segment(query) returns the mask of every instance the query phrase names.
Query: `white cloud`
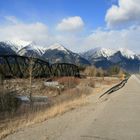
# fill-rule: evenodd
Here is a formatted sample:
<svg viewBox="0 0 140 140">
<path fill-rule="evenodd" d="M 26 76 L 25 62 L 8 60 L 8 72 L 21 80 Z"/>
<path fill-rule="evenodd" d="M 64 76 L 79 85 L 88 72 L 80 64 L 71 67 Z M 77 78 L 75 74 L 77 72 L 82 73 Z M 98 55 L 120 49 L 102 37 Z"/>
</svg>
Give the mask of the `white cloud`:
<svg viewBox="0 0 140 140">
<path fill-rule="evenodd" d="M 60 35 L 55 35 L 55 41 L 60 43 L 67 47 L 69 49 L 76 52 L 80 52 L 83 48 L 81 47 L 85 47 L 84 48 L 86 47 L 82 46 L 84 44 L 82 43 L 84 40 L 86 38 L 76 34 L 69 34 L 63 35 L 65 34 L 58 34 Z"/>
<path fill-rule="evenodd" d="M 17 39 L 24 40 L 40 42 L 43 42 L 47 40 L 49 36 L 48 35 L 48 27 L 44 24 L 39 22 L 33 23 L 24 23 L 20 22 L 14 17 L 6 17 L 8 23 L 4 25 L 0 25 L 0 40 L 19 40 Z"/>
<path fill-rule="evenodd" d="M 139 48 L 140 40 L 140 26 L 132 26 L 130 27 L 125 29 L 119 30 L 108 30 L 101 28 L 100 28 L 96 30 L 92 33 L 88 35 L 81 36 L 78 34 L 63 34 L 55 35 L 53 39 L 58 42 L 62 44 L 72 50 L 76 52 L 82 52 L 88 50 L 92 48 L 100 47 L 111 48 L 117 49 L 118 48 L 127 48 L 137 53 L 140 53 L 140 46 Z"/>
<path fill-rule="evenodd" d="M 57 42 L 62 44 L 72 50 L 72 51 L 79 52 L 92 48 L 99 47 L 116 48 L 123 47 L 134 50 L 134 51 L 139 52 L 140 52 L 139 43 L 140 45 L 140 25 L 134 26 L 132 26 L 128 28 L 120 30 L 107 30 L 100 28 L 96 30 L 91 34 L 89 35 L 85 35 L 80 32 L 79 34 L 79 32 L 72 34 L 67 33 L 63 32 L 54 32 L 54 34 L 51 34 L 48 29 L 47 25 L 40 22 L 30 23 L 24 23 L 20 21 L 14 17 L 6 17 L 7 21 L 5 25 L 0 25 L 0 39 L 1 41 L 6 40 L 17 40 L 34 41 L 38 43 L 36 44 L 43 45 L 49 46 L 47 45 L 53 43 Z M 70 31 L 74 31 L 73 29 Z M 69 31 L 71 30 L 66 30 Z"/>
<path fill-rule="evenodd" d="M 140 39 L 140 26 L 136 26 L 138 27 L 131 27 L 127 29 L 119 30 L 100 30 L 102 29 L 97 30 L 90 35 L 85 39 L 84 46 L 87 46 L 87 48 L 104 47 L 109 48 L 115 48 L 113 49 L 120 48 L 126 48 L 136 51 L 134 52 L 138 52 L 140 51 L 139 47 Z"/>
<path fill-rule="evenodd" d="M 10 24 L 10 22 L 14 24 L 20 23 L 19 22 L 19 20 L 14 16 L 5 16 L 5 18 Z"/>
<path fill-rule="evenodd" d="M 115 27 L 129 25 L 138 24 L 136 25 L 140 24 L 140 1 L 138 0 L 118 0 L 118 5 L 112 5 L 112 7 L 108 9 L 107 13 L 106 14 L 105 20 L 106 20 L 108 26 L 111 27 Z"/>
<path fill-rule="evenodd" d="M 84 25 L 84 23 L 81 17 L 77 16 L 73 16 L 75 17 L 70 17 L 62 19 L 62 20 L 59 24 L 58 22 L 57 29 L 60 31 L 78 31 L 82 29 Z"/>
</svg>

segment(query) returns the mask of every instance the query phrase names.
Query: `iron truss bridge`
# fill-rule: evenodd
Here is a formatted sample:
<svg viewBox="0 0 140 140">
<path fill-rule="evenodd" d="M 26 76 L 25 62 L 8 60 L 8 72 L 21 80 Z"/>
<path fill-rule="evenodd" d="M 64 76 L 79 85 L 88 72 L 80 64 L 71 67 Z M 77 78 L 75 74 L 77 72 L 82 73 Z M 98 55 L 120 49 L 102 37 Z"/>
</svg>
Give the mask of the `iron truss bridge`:
<svg viewBox="0 0 140 140">
<path fill-rule="evenodd" d="M 31 71 L 31 73 L 34 78 L 43 77 L 53 77 L 70 76 L 79 77 L 79 70 L 78 66 L 74 65 L 75 64 L 63 63 L 56 63 L 51 65 L 46 61 L 36 58 L 32 58 L 23 56 L 13 55 L 0 55 L 0 73 L 2 73 L 5 77 L 10 78 L 17 78 L 17 77 L 21 78 L 25 77 L 25 78 L 29 76 Z"/>
</svg>

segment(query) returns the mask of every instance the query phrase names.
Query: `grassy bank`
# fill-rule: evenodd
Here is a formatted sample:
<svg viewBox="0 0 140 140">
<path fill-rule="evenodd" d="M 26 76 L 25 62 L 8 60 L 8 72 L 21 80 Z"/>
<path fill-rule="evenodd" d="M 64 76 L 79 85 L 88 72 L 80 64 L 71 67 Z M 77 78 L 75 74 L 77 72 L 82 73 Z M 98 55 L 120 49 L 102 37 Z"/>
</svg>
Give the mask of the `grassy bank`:
<svg viewBox="0 0 140 140">
<path fill-rule="evenodd" d="M 76 108 L 80 106 L 88 104 L 88 102 L 87 97 L 92 94 L 97 94 L 102 91 L 105 87 L 108 87 L 115 83 L 116 83 L 120 80 L 116 79 L 108 78 L 101 79 L 103 78 L 97 78 L 77 79 L 68 79 L 62 78 L 64 79 L 59 79 L 59 82 L 65 84 L 65 89 L 62 90 L 60 94 L 54 89 L 46 89 L 48 90 L 47 94 L 45 88 L 44 86 L 43 89 L 41 85 L 39 85 L 43 91 L 41 91 L 42 95 L 46 94 L 48 95 L 50 101 L 51 101 L 49 105 L 44 108 L 41 107 L 37 109 L 31 110 L 28 111 L 21 115 L 11 115 L 11 116 L 4 119 L 5 120 L 0 120 L 0 140 L 10 134 L 14 133 L 14 132 L 19 130 L 25 127 L 32 125 L 36 123 L 39 123 L 54 117 L 58 115 L 60 115 L 68 111 Z M 39 80 L 38 84 L 42 83 Z M 77 84 L 72 84 L 75 83 Z M 45 93 L 42 92 L 44 91 Z M 50 94 L 49 92 L 50 90 Z"/>
</svg>

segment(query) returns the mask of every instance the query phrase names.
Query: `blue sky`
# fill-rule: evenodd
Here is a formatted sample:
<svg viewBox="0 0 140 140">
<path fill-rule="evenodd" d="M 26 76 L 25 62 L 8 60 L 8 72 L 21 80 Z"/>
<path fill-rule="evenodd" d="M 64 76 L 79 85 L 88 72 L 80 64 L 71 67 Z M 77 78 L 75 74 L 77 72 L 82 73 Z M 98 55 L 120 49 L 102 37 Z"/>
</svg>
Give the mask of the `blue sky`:
<svg viewBox="0 0 140 140">
<path fill-rule="evenodd" d="M 106 13 L 106 10 L 110 7 L 111 3 L 111 1 L 109 0 L 1 0 L 0 9 L 0 13 L 1 17 L 12 15 L 25 22 L 34 22 L 39 21 L 47 24 L 50 26 L 54 24 L 60 20 L 65 17 L 75 16 L 76 15 L 82 17 L 83 19 L 87 24 L 90 28 L 96 28 L 100 26 L 104 26 L 105 24 L 104 17 Z"/>
<path fill-rule="evenodd" d="M 53 43 L 57 42 L 62 44 L 68 48 L 74 51 L 81 51 L 91 49 L 89 48 L 102 47 L 116 48 L 121 47 L 131 49 L 135 51 L 140 51 L 139 47 L 140 33 L 140 4 L 139 0 L 0 0 L 0 30 L 1 34 L 0 36 L 0 40 L 16 40 L 34 41 L 41 45 L 43 45 L 46 47 Z"/>
</svg>

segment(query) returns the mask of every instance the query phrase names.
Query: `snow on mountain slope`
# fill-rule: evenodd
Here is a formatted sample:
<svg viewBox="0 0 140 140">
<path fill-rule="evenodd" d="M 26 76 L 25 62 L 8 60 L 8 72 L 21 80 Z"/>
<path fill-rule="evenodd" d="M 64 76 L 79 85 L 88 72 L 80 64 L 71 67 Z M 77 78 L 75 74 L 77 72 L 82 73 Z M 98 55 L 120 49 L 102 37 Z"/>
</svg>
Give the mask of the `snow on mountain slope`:
<svg viewBox="0 0 140 140">
<path fill-rule="evenodd" d="M 112 55 L 116 52 L 112 49 L 111 49 L 107 48 L 109 49 L 104 48 L 100 49 L 100 52 L 99 52 L 102 56 L 107 57 L 113 56 Z"/>
<path fill-rule="evenodd" d="M 108 58 L 114 55 L 119 52 L 120 52 L 122 56 L 128 59 L 133 59 L 138 56 L 132 51 L 128 49 L 124 48 L 120 48 L 115 50 L 116 49 L 104 48 L 94 48 L 96 49 L 92 49 L 82 54 L 82 56 L 86 57 L 87 59 L 94 58 L 98 58 L 103 57 L 104 58 Z"/>
<path fill-rule="evenodd" d="M 66 49 L 63 45 L 56 43 L 48 47 L 43 55 L 43 57 L 47 59 L 49 62 L 54 63 L 58 62 L 59 63 L 69 63 L 86 65 L 90 65 L 89 61 L 82 57 L 78 54 L 73 52 L 70 50 Z"/>
<path fill-rule="evenodd" d="M 9 45 L 4 42 L 0 42 L 0 55 L 9 55 L 16 54 L 15 50 L 16 50 L 15 46 L 13 46 Z"/>
<path fill-rule="evenodd" d="M 17 40 L 16 40 L 9 40 L 5 41 L 2 41 L 5 43 L 10 46 L 11 46 L 12 49 L 17 52 L 24 47 L 27 46 L 33 42 L 29 41 Z"/>
<path fill-rule="evenodd" d="M 42 57 L 43 53 L 44 55 L 45 50 L 46 49 L 41 46 L 36 45 L 35 43 L 33 43 L 29 44 L 29 45 L 22 48 L 22 49 L 18 51 L 18 54 L 24 56 L 29 56 Z"/>
<path fill-rule="evenodd" d="M 57 63 L 55 62 L 62 63 L 70 63 L 84 65 L 89 65 L 91 64 L 96 66 L 99 67 L 107 68 L 115 64 L 119 64 L 122 68 L 127 69 L 134 71 L 136 70 L 132 70 L 132 66 L 136 69 L 135 67 L 138 67 L 140 64 L 140 55 L 135 54 L 134 52 L 128 49 L 122 48 L 116 49 L 116 50 L 108 48 L 95 48 L 81 54 L 82 55 L 77 54 L 66 48 L 62 45 L 58 43 L 56 43 L 48 47 L 44 47 L 37 45 L 37 44 L 30 41 L 15 40 L 13 41 L 6 41 L 0 42 L 0 53 L 1 55 L 6 54 L 16 54 L 24 56 L 30 56 L 37 57 L 39 58 L 48 60 L 51 63 Z"/>
<path fill-rule="evenodd" d="M 82 54 L 83 57 L 84 55 L 86 59 L 87 57 L 87 59 L 91 64 L 96 66 L 97 67 L 101 67 L 105 69 L 107 69 L 112 66 L 115 65 L 119 65 L 121 68 L 126 70 L 130 72 L 137 72 L 140 64 L 140 56 L 135 53 L 132 51 L 128 49 L 124 48 L 120 48 L 115 50 L 102 48 L 96 48 L 92 50 L 90 50 Z"/>
<path fill-rule="evenodd" d="M 102 58 L 107 58 L 113 55 L 115 52 L 113 49 L 103 48 L 95 48 L 93 49 L 92 49 L 82 54 L 82 56 L 89 60 L 101 58 L 104 57 Z"/>
<path fill-rule="evenodd" d="M 120 48 L 119 47 L 118 52 L 119 50 L 122 55 L 123 56 L 129 59 L 134 59 L 136 55 L 134 52 L 125 48 Z"/>
<path fill-rule="evenodd" d="M 0 47 L 2 55 L 3 54 L 9 54 L 6 52 L 10 52 L 10 54 L 18 54 L 24 56 L 31 56 L 40 57 L 44 54 L 45 50 L 46 49 L 41 46 L 35 44 L 37 43 L 35 43 L 30 41 L 16 40 L 10 40 L 6 41 L 0 42 Z"/>
<path fill-rule="evenodd" d="M 47 48 L 46 50 L 54 50 L 63 51 L 67 53 L 69 53 L 69 51 L 62 45 L 58 43 L 56 43 L 52 45 Z"/>
</svg>

